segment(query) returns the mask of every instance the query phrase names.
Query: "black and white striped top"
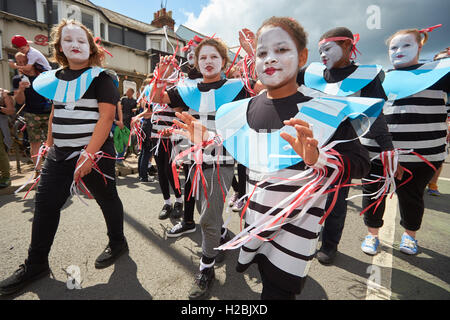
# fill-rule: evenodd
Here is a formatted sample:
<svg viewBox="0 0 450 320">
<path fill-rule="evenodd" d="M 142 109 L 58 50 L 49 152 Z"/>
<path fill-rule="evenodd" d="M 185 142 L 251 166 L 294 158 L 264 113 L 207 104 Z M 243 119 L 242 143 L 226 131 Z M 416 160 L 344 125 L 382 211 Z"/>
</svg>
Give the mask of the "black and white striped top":
<svg viewBox="0 0 450 320">
<path fill-rule="evenodd" d="M 100 116 L 98 105 L 101 102 L 113 104 L 115 107 L 120 98 L 119 93 L 112 79 L 106 72 L 101 72 L 93 81 L 82 97 L 82 98 L 74 102 L 64 103 L 54 102 L 54 110 L 52 124 L 52 134 L 54 145 L 55 156 L 57 160 L 65 159 L 73 153 L 80 150 L 90 142 L 94 129 Z M 59 71 L 56 75 L 59 80 L 71 81 L 79 77 L 87 68 L 80 70 L 71 70 L 66 68 Z"/>
<path fill-rule="evenodd" d="M 185 108 L 194 118 L 199 119 L 204 126 L 211 132 L 216 134 L 215 118 L 216 112 L 200 113 L 188 107 L 181 97 L 176 88 L 168 91 L 168 94 L 171 102 L 170 106 L 176 107 L 177 106 Z M 222 145 L 221 147 L 208 148 L 203 154 L 203 163 L 205 167 L 210 167 L 218 163 L 221 165 L 234 165 L 234 159 L 226 150 Z M 209 83 L 198 83 L 197 85 L 200 92 L 209 93 L 214 97 L 214 90 L 218 89 L 224 85 L 228 80 L 224 79 L 217 82 Z M 249 97 L 247 91 L 243 88 L 232 101 L 227 101 L 230 102 L 240 100 Z M 188 157 L 189 162 L 193 162 L 193 156 L 191 153 Z"/>
<path fill-rule="evenodd" d="M 153 104 L 152 107 L 152 119 L 151 117 L 152 125 L 152 129 L 151 138 L 157 138 L 168 139 L 169 137 L 158 136 L 158 132 L 170 128 L 174 125 L 173 121 L 176 117 L 175 114 L 175 110 L 171 107 L 167 105 Z"/>
<path fill-rule="evenodd" d="M 250 241 L 241 248 L 238 261 L 237 271 L 243 272 L 253 263 L 257 263 L 264 273 L 270 276 L 272 282 L 291 292 L 299 293 L 304 281 L 315 253 L 321 226 L 319 222 L 323 216 L 327 195 L 322 195 L 304 215 L 301 219 L 285 224 L 273 240 L 265 242 L 259 239 L 254 239 Z M 298 111 L 297 104 L 311 99 L 299 93 L 287 98 L 271 100 L 264 93 L 250 100 L 247 116 L 249 126 L 256 131 L 263 130 L 279 130 L 283 125 L 282 121 L 292 118 Z M 245 215 L 246 227 L 274 207 L 279 207 L 271 214 L 275 215 L 288 206 L 289 202 L 283 205 L 279 205 L 285 199 L 310 180 L 294 181 L 287 181 L 279 184 L 281 180 L 273 179 L 257 186 Z M 357 139 L 353 141 L 336 145 L 335 150 L 342 154 L 350 168 L 350 178 L 360 178 L 368 172 L 370 166 L 367 152 Z M 267 174 L 247 168 L 246 193 L 253 192 L 256 184 L 270 177 L 291 178 L 305 170 L 305 166 L 302 162 L 288 168 Z M 357 136 L 349 121 L 345 121 L 340 125 L 330 141 L 337 140 L 350 140 Z M 259 235 L 268 239 L 274 236 L 275 232 L 270 231 Z M 293 218 L 299 214 L 302 208 L 300 207 L 295 209 L 289 218 Z"/>
<path fill-rule="evenodd" d="M 450 74 L 448 74 L 427 89 L 402 99 L 396 100 L 391 104 L 387 103 L 384 109 L 384 113 L 389 130 L 393 137 L 393 143 L 395 148 L 406 149 L 412 149 L 429 161 L 438 166 L 446 157 L 445 145 L 446 145 L 447 126 L 446 122 L 447 118 L 447 114 L 446 101 L 448 92 L 450 92 Z M 415 155 L 408 154 L 406 155 L 400 155 L 400 162 L 406 163 L 410 165 L 427 165 Z"/>
</svg>

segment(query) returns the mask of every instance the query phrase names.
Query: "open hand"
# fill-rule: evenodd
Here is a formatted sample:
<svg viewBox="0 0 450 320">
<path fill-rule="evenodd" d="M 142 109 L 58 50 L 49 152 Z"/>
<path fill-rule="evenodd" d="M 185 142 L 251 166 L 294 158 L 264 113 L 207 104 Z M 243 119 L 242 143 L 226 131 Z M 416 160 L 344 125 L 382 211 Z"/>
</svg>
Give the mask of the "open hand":
<svg viewBox="0 0 450 320">
<path fill-rule="evenodd" d="M 308 123 L 304 121 L 299 119 L 292 118 L 289 120 L 284 121 L 284 124 L 291 126 L 295 128 L 297 132 L 297 138 L 285 132 L 280 133 L 280 136 L 284 139 L 291 145 L 294 150 L 304 161 L 306 165 L 311 166 L 317 162 L 319 155 L 318 145 L 318 141 L 313 137 L 313 133 Z"/>
<path fill-rule="evenodd" d="M 160 61 L 157 66 L 157 70 L 159 75 L 161 79 L 164 79 L 170 76 L 173 72 L 174 68 L 174 64 L 176 64 L 176 59 L 174 62 L 172 56 L 163 56 L 165 57 L 160 57 Z"/>
<path fill-rule="evenodd" d="M 175 114 L 177 118 L 179 118 L 182 122 L 178 120 L 174 119 L 174 122 L 180 129 L 173 130 L 174 133 L 180 134 L 186 137 L 195 144 L 198 144 L 208 140 L 209 135 L 206 127 L 201 124 L 202 123 L 193 117 L 193 116 L 186 112 L 181 113 L 177 112 Z"/>
<path fill-rule="evenodd" d="M 255 51 L 256 47 L 256 38 L 254 33 L 250 30 L 246 28 L 243 28 L 239 33 L 239 40 L 241 47 L 245 50 L 248 55 L 253 55 Z"/>
</svg>

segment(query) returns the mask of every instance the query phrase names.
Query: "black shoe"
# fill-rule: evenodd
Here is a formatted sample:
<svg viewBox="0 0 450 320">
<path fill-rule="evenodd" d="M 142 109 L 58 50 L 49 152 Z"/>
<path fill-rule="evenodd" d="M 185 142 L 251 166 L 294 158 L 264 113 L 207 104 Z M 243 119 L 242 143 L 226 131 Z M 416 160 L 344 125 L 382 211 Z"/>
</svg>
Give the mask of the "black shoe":
<svg viewBox="0 0 450 320">
<path fill-rule="evenodd" d="M 17 292 L 33 282 L 50 274 L 50 269 L 48 264 L 32 264 L 34 265 L 28 264 L 26 260 L 25 263 L 19 266 L 19 269 L 14 272 L 11 276 L 0 282 L 0 295 L 9 295 Z"/>
<path fill-rule="evenodd" d="M 126 243 L 126 239 L 122 244 L 114 246 L 108 245 L 105 249 L 98 257 L 95 262 L 95 268 L 97 269 L 101 269 L 106 268 L 113 264 L 120 256 L 126 253 L 129 251 L 127 241 Z"/>
<path fill-rule="evenodd" d="M 215 258 L 215 262 L 217 263 L 221 263 L 225 260 L 226 254 L 226 250 L 219 250 L 217 255 Z M 231 240 L 231 237 L 229 235 L 229 231 L 227 230 L 225 237 L 221 237 L 220 241 L 220 245 L 222 245 Z"/>
<path fill-rule="evenodd" d="M 159 219 L 162 220 L 167 219 L 170 215 L 173 209 L 172 206 L 173 205 L 165 204 L 159 214 Z"/>
<path fill-rule="evenodd" d="M 148 178 L 145 178 L 139 177 L 139 182 L 149 182 Z"/>
<path fill-rule="evenodd" d="M 156 170 L 155 166 L 152 165 L 147 171 L 149 175 L 153 175 L 153 176 L 157 175 L 157 168 Z"/>
<path fill-rule="evenodd" d="M 183 214 L 183 203 L 181 202 L 175 202 L 171 215 L 172 218 L 176 219 L 180 218 Z"/>
<path fill-rule="evenodd" d="M 317 251 L 316 257 L 317 259 L 321 264 L 328 265 L 332 264 L 336 256 L 337 252 L 337 246 L 332 244 L 324 243 L 318 252 Z"/>
<path fill-rule="evenodd" d="M 215 276 L 214 267 L 206 268 L 195 276 L 195 280 L 193 285 L 189 292 L 189 300 L 197 300 L 205 298 L 208 294 Z"/>
<path fill-rule="evenodd" d="M 192 233 L 196 231 L 196 227 L 195 223 L 185 223 L 183 220 L 176 225 L 169 231 L 166 234 L 167 237 L 171 238 L 180 236 L 187 233 Z"/>
</svg>

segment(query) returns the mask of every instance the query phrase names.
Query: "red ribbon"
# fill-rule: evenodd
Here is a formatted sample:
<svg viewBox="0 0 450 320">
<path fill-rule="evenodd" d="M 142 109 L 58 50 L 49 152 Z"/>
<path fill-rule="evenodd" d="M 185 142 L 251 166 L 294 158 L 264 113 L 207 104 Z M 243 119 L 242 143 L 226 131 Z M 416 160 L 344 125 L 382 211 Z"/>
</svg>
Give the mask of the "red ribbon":
<svg viewBox="0 0 450 320">
<path fill-rule="evenodd" d="M 360 39 L 360 35 L 358 34 L 354 34 L 353 36 L 354 38 L 353 39 L 348 37 L 343 36 L 339 37 L 333 37 L 324 39 L 319 42 L 319 46 L 327 42 L 334 42 L 338 41 L 349 40 L 351 41 L 353 46 L 352 47 L 350 59 L 352 60 L 356 59 L 357 55 L 357 53 L 361 54 L 361 52 L 356 48 L 356 44 L 358 43 Z"/>
<path fill-rule="evenodd" d="M 99 44 L 101 44 L 101 38 L 99 37 L 95 37 L 94 39 L 94 43 L 101 49 L 111 56 L 112 58 L 113 56 L 113 55 L 103 47 Z"/>
<path fill-rule="evenodd" d="M 236 60 L 242 47 L 239 47 L 239 48 L 236 54 L 235 55 L 234 59 L 233 59 L 232 63 L 226 73 L 226 77 L 228 78 L 228 74 L 233 66 L 234 66 Z"/>
<path fill-rule="evenodd" d="M 421 33 L 428 32 L 432 32 L 433 30 L 442 26 L 442 24 L 438 24 L 438 25 L 433 26 L 418 30 L 420 34 Z"/>
<path fill-rule="evenodd" d="M 199 43 L 204 39 L 202 38 L 201 38 L 196 35 L 195 37 L 188 42 L 186 46 L 182 48 L 182 52 L 187 51 L 191 48 L 189 47 L 197 47 Z"/>
</svg>

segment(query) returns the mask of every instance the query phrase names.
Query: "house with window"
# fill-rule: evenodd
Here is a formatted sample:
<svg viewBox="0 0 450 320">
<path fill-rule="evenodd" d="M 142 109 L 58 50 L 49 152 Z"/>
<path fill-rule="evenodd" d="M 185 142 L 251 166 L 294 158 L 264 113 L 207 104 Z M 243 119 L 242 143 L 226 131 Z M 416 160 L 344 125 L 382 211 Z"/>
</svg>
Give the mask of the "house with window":
<svg viewBox="0 0 450 320">
<path fill-rule="evenodd" d="M 0 87 L 11 89 L 11 79 L 16 71 L 11 69 L 8 64 L 8 59 L 13 59 L 16 51 L 12 46 L 10 40 L 12 36 L 19 34 L 34 42 L 32 46 L 50 58 L 51 53 L 48 42 L 51 27 L 63 19 L 75 19 L 81 22 L 91 30 L 95 37 L 101 37 L 101 45 L 114 57 L 106 56 L 106 67 L 115 70 L 119 76 L 120 82 L 119 90 L 122 94 L 130 87 L 136 89 L 140 88 L 143 80 L 151 75 L 161 55 L 173 54 L 175 48 L 183 48 L 187 41 L 175 33 L 174 28 L 175 22 L 172 18 L 172 12 L 163 8 L 154 13 L 154 19 L 150 23 L 142 22 L 94 4 L 88 0 L 0 0 Z M 184 52 L 178 51 L 177 59 L 186 61 Z"/>
</svg>

